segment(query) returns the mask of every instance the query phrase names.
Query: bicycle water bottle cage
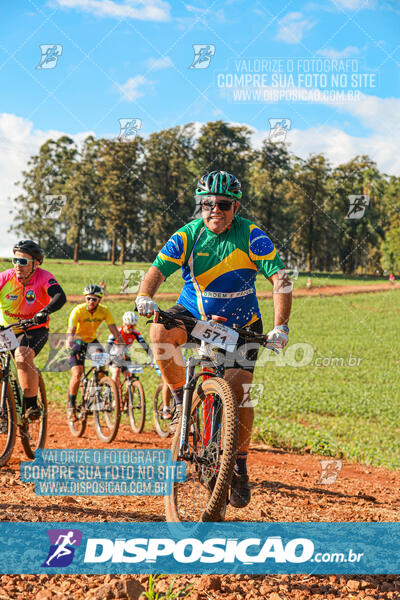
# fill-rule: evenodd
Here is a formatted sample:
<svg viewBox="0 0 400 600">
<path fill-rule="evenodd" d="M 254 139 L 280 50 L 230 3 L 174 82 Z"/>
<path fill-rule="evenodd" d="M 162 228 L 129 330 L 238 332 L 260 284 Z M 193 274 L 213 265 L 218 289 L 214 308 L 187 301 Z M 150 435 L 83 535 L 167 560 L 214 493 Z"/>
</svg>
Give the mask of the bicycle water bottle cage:
<svg viewBox="0 0 400 600">
<path fill-rule="evenodd" d="M 212 315 L 211 318 L 212 321 L 215 321 L 223 323 L 224 322 L 228 320 L 226 319 L 228 318 L 217 315 Z"/>
</svg>

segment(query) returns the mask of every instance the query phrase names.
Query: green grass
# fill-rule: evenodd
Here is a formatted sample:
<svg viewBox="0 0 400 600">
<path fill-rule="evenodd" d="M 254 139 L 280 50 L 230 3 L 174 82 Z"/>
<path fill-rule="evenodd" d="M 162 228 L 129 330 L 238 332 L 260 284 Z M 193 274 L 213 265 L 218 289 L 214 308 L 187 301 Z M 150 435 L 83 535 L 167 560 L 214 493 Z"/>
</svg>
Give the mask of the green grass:
<svg viewBox="0 0 400 600">
<path fill-rule="evenodd" d="M 255 381 L 265 384 L 264 398 L 256 408 L 256 421 L 257 437 L 274 445 L 290 449 L 303 449 L 334 456 L 343 456 L 349 460 L 395 468 L 400 468 L 400 447 L 398 442 L 400 431 L 400 384 L 397 376 L 400 361 L 395 349 L 400 332 L 400 308 L 396 291 L 371 295 L 319 298 L 302 298 L 295 301 L 292 314 L 290 344 L 301 343 L 311 344 L 309 363 L 305 366 L 279 366 L 285 361 L 273 359 L 258 366 L 255 372 Z M 271 311 L 268 301 L 260 301 L 265 324 L 271 323 Z M 332 365 L 331 358 L 344 359 L 342 364 L 338 360 Z M 354 364 L 360 359 L 358 366 L 349 366 L 349 361 Z"/>
<path fill-rule="evenodd" d="M 103 279 L 107 284 L 106 292 L 112 294 L 119 293 L 124 277 L 124 270 L 141 270 L 145 272 L 151 263 L 126 263 L 122 266 L 117 264 L 113 266 L 107 262 L 98 262 L 82 261 L 77 265 L 69 261 L 53 259 L 47 259 L 42 267 L 53 273 L 62 285 L 67 294 L 80 294 L 87 283 L 96 283 Z M 360 285 L 388 283 L 388 278 L 368 276 L 344 276 L 338 273 L 314 273 L 311 275 L 313 287 L 331 285 Z M 160 292 L 179 292 L 182 286 L 181 273 L 179 269 L 160 287 Z M 271 291 L 271 284 L 261 275 L 257 276 L 257 290 Z M 295 289 L 305 287 L 310 274 L 299 274 L 298 279 L 293 281 Z M 11 262 L 2 260 L 0 264 L 0 271 L 12 267 Z"/>
<path fill-rule="evenodd" d="M 285 366 L 281 358 L 277 360 L 264 349 L 255 372 L 255 383 L 265 384 L 264 396 L 256 408 L 255 437 L 280 447 L 344 457 L 348 460 L 400 469 L 400 384 L 397 376 L 400 363 L 396 350 L 400 332 L 400 307 L 397 290 L 373 294 L 326 297 L 309 297 L 296 299 L 292 309 L 289 355 L 300 361 L 302 352 L 293 353 L 293 344 L 309 344 L 309 362 L 304 366 Z M 59 278 L 68 293 L 78 293 L 87 281 L 98 281 L 104 277 L 109 292 L 119 291 L 122 278 L 122 267 L 112 267 L 105 263 L 74 265 L 55 261 L 47 261 L 45 266 Z M 69 372 L 44 374 L 51 405 L 65 406 Z M 151 428 L 151 414 L 152 398 L 160 379 L 152 369 L 146 369 L 141 378 L 147 397 L 147 429 Z M 51 332 L 65 332 L 69 314 L 74 305 L 69 303 L 51 317 Z M 132 301 L 106 302 L 120 324 L 123 311 L 132 310 Z M 272 327 L 272 302 L 264 299 L 260 304 L 266 332 Z M 147 340 L 149 328 L 144 318 L 139 319 L 139 328 Z M 43 367 L 48 356 L 47 345 L 37 359 L 38 366 Z M 103 323 L 99 331 L 99 339 L 105 342 L 109 331 Z M 358 366 L 348 366 L 349 357 L 362 359 Z M 135 263 L 123 268 L 144 268 L 148 265 Z M 354 281 L 335 276 L 335 283 L 341 284 L 345 281 Z M 335 365 L 327 362 L 332 358 L 343 359 L 343 366 L 337 359 Z M 317 359 L 325 359 L 324 366 L 315 364 Z M 172 305 L 170 301 L 160 303 L 162 308 Z"/>
</svg>

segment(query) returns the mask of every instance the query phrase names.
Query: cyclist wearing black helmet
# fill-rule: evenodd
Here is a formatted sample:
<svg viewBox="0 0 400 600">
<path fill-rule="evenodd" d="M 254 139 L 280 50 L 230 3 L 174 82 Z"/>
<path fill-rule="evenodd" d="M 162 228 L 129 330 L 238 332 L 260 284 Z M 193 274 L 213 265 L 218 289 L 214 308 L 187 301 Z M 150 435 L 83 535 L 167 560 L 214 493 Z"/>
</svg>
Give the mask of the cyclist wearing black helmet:
<svg viewBox="0 0 400 600">
<path fill-rule="evenodd" d="M 83 291 L 85 298 L 85 302 L 75 307 L 72 311 L 69 318 L 66 344 L 71 350 L 69 359 L 69 363 L 71 367 L 71 378 L 69 383 L 68 398 L 68 408 L 73 411 L 75 408 L 75 402 L 80 380 L 83 372 L 84 363 L 89 343 L 91 346 L 90 350 L 94 351 L 103 350 L 96 336 L 99 327 L 103 321 L 105 321 L 111 333 L 120 344 L 124 343 L 115 323 L 115 319 L 109 309 L 105 305 L 99 305 L 104 294 L 103 288 L 95 284 L 89 284 Z"/>
<path fill-rule="evenodd" d="M 19 380 L 23 391 L 25 415 L 32 420 L 39 419 L 40 411 L 37 406 L 38 376 L 34 363 L 34 359 L 44 346 L 48 338 L 49 315 L 62 307 L 66 301 L 66 297 L 61 287 L 53 275 L 39 266 L 43 262 L 44 252 L 38 244 L 31 240 L 20 240 L 13 248 L 14 256 L 12 260 L 14 267 L 0 273 L 0 324 L 4 325 L 12 323 L 19 319 L 29 319 L 34 318 L 36 324 L 26 332 L 15 330 L 19 345 L 15 351 L 15 357 Z"/>
<path fill-rule="evenodd" d="M 225 317 L 227 326 L 247 327 L 257 333 L 262 333 L 263 329 L 255 288 L 256 275 L 259 270 L 273 285 L 274 297 L 274 328 L 267 335 L 277 348 L 283 348 L 288 342 L 288 323 L 291 305 L 291 285 L 275 247 L 266 234 L 254 223 L 237 215 L 242 194 L 241 185 L 235 176 L 224 171 L 214 171 L 200 178 L 196 191 L 196 199 L 200 201 L 201 218 L 192 221 L 176 232 L 160 251 L 143 280 L 136 302 L 139 314 L 148 315 L 158 308 L 152 298 L 163 281 L 181 266 L 184 285 L 176 305 L 168 310 L 176 316 L 189 315 L 205 320 L 214 315 Z M 251 494 L 246 463 L 254 415 L 254 410 L 247 398 L 259 349 L 252 343 L 250 348 L 240 344 L 235 353 L 226 352 L 225 377 L 232 386 L 239 408 L 239 429 L 238 450 L 230 498 L 231 505 L 241 509 L 249 503 Z M 161 324 L 152 323 L 150 337 L 154 354 L 164 379 L 168 384 L 174 397 L 176 408 L 176 418 L 172 420 L 177 422 L 183 399 L 184 370 L 180 346 L 188 341 L 192 341 L 190 328 L 176 328 L 168 330 Z M 167 357 L 165 351 L 166 342 L 172 345 Z"/>
</svg>

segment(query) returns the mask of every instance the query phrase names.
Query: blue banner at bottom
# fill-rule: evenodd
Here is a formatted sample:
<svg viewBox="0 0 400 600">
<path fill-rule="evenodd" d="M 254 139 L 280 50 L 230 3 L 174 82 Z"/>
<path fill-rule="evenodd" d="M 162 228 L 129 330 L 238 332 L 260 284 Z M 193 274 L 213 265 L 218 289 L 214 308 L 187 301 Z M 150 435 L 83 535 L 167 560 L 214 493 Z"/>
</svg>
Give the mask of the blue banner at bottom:
<svg viewBox="0 0 400 600">
<path fill-rule="evenodd" d="M 0 570 L 2 574 L 44 573 L 95 574 L 154 573 L 177 574 L 229 573 L 248 574 L 400 574 L 400 523 L 249 523 L 239 522 L 188 524 L 131 522 L 127 523 L 6 523 L 0 524 Z"/>
</svg>

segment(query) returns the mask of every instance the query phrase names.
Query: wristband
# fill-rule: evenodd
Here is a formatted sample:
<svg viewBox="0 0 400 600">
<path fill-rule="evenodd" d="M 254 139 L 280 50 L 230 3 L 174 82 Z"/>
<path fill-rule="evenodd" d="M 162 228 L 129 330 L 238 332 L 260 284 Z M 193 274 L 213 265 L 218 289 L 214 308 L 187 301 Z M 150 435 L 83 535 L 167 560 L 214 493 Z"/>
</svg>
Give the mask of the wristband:
<svg viewBox="0 0 400 600">
<path fill-rule="evenodd" d="M 152 298 L 148 295 L 150 294 L 143 293 L 139 293 L 138 292 L 137 297 L 143 296 L 141 297 L 148 297 Z"/>
<path fill-rule="evenodd" d="M 284 333 L 289 334 L 289 326 L 285 324 L 281 324 L 283 325 L 278 325 L 274 327 L 281 329 Z"/>
</svg>

